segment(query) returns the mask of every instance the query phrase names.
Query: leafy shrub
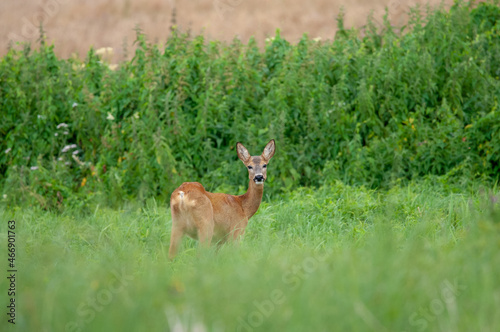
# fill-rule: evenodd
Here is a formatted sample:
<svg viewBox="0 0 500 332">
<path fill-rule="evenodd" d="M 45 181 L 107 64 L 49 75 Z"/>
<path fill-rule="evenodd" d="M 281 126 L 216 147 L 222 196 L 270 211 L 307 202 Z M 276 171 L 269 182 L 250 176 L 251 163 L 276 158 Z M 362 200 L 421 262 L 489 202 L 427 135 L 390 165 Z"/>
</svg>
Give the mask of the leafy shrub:
<svg viewBox="0 0 500 332">
<path fill-rule="evenodd" d="M 230 44 L 205 40 L 203 36 L 191 37 L 174 30 L 162 51 L 138 32 L 135 57 L 113 70 L 91 49 L 85 61 L 57 58 L 52 46 L 42 44 L 39 49 L 10 50 L 0 61 L 0 185 L 11 204 L 29 200 L 52 209 L 66 203 L 83 204 L 92 197 L 113 205 L 129 199 L 166 196 L 183 181 L 200 181 L 210 190 L 243 191 L 247 180 L 246 172 L 238 162 L 234 146 L 240 140 L 254 153 L 259 153 L 269 138 L 277 139 L 277 153 L 270 167 L 269 194 L 303 186 L 315 186 L 339 178 L 349 184 L 386 187 L 395 181 L 444 174 L 466 177 L 480 177 L 495 180 L 500 168 L 500 119 L 498 107 L 500 92 L 500 43 L 499 6 L 492 2 L 475 6 L 458 2 L 450 11 L 437 10 L 422 16 L 415 8 L 404 33 L 397 34 L 388 23 L 379 30 L 372 23 L 367 31 L 346 30 L 339 18 L 340 30 L 334 41 L 317 42 L 305 36 L 294 46 L 278 34 L 261 50 L 254 39 L 245 44 L 236 39 Z"/>
</svg>

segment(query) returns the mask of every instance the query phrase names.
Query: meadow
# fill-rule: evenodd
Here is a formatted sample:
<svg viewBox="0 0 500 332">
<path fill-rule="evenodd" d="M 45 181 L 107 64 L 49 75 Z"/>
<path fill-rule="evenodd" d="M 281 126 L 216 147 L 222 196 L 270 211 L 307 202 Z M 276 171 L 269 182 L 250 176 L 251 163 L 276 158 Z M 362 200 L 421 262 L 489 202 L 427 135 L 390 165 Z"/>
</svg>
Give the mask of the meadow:
<svg viewBox="0 0 500 332">
<path fill-rule="evenodd" d="M 115 50 L 114 61 L 129 60 L 133 55 L 135 35 L 134 28 L 139 24 L 150 39 L 163 43 L 168 37 L 171 25 L 176 25 L 184 31 L 189 31 L 194 35 L 203 34 L 209 39 L 229 42 L 236 36 L 246 43 L 251 37 L 255 37 L 262 46 L 264 39 L 274 35 L 275 28 L 280 28 L 288 41 L 298 42 L 305 32 L 313 37 L 332 38 L 336 31 L 335 18 L 343 7 L 347 26 L 360 27 L 366 24 L 366 18 L 370 12 L 374 12 L 374 18 L 381 21 L 384 14 L 384 7 L 389 7 L 391 21 L 398 26 L 404 24 L 407 20 L 406 12 L 410 6 L 429 3 L 436 7 L 443 3 L 448 7 L 453 4 L 453 0 L 400 0 L 357 0 L 349 2 L 338 0 L 311 0 L 306 4 L 292 0 L 269 1 L 263 0 L 242 1 L 224 0 L 168 1 L 160 0 L 89 0 L 82 2 L 55 0 L 42 2 L 31 0 L 20 3 L 15 0 L 3 0 L 0 5 L 0 57 L 6 54 L 9 43 L 30 41 L 34 43 L 39 37 L 37 28 L 41 22 L 46 30 L 50 41 L 56 44 L 55 52 L 58 56 L 68 58 L 75 54 L 84 57 L 92 45 L 97 48 L 111 47 Z"/>
<path fill-rule="evenodd" d="M 19 270 L 16 327 L 8 326 L 5 317 L 1 320 L 2 330 L 37 331 L 362 331 L 497 331 L 500 326 L 498 314 L 500 307 L 500 230 L 497 188 L 487 189 L 479 185 L 460 192 L 431 179 L 384 192 L 347 186 L 339 182 L 318 189 L 300 189 L 282 198 L 271 197 L 251 220 L 245 237 L 239 246 L 228 244 L 218 250 L 198 250 L 195 241 L 186 238 L 178 257 L 172 262 L 167 260 L 171 218 L 166 204 L 152 199 L 143 204 L 128 205 L 118 210 L 98 206 L 89 214 L 73 209 L 60 214 L 32 208 L 1 209 L 1 220 L 16 220 Z M 6 234 L 6 223 L 2 223 L 1 234 Z M 6 302 L 6 293 L 1 291 L 2 304 Z M 7 281 L 3 277 L 0 286 L 5 289 Z"/>
<path fill-rule="evenodd" d="M 306 36 L 292 44 L 278 33 L 261 48 L 254 39 L 245 44 L 236 39 L 229 43 L 212 41 L 174 29 L 163 50 L 138 30 L 134 58 L 114 66 L 105 50 L 90 50 L 85 60 L 59 58 L 42 36 L 40 46 L 12 49 L 0 59 L 0 228 L 2 268 L 7 275 L 11 220 L 15 221 L 16 325 L 8 323 L 9 278 L 0 277 L 0 302 L 4 310 L 0 330 L 37 331 L 494 331 L 500 330 L 500 215 L 498 179 L 500 168 L 500 78 L 500 8 L 495 0 L 478 5 L 458 1 L 449 11 L 412 9 L 408 25 L 396 32 L 386 17 L 382 27 L 369 19 L 364 30 L 347 29 L 340 15 L 335 41 L 317 41 Z M 209 191 L 243 194 L 248 180 L 246 170 L 236 156 L 235 143 L 240 140 L 254 155 L 270 138 L 276 139 L 276 154 L 270 162 L 263 202 L 251 221 L 241 242 L 203 250 L 187 237 L 173 262 L 167 259 L 171 222 L 168 200 L 171 192 L 184 181 L 201 181 Z"/>
</svg>

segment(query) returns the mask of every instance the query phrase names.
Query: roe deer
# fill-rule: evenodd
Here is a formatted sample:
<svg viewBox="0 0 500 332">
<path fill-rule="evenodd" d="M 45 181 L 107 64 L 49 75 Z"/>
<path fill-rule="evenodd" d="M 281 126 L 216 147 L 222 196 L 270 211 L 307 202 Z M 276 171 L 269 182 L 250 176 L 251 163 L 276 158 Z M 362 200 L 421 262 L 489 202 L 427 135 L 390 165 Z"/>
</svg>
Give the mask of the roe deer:
<svg viewBox="0 0 500 332">
<path fill-rule="evenodd" d="M 185 182 L 172 193 L 170 201 L 172 220 L 172 228 L 169 252 L 169 258 L 173 259 L 184 234 L 199 240 L 201 246 L 209 246 L 213 237 L 221 244 L 229 239 L 236 240 L 243 234 L 249 220 L 259 208 L 263 194 L 264 183 L 267 177 L 267 165 L 275 152 L 275 141 L 271 139 L 260 156 L 251 156 L 246 148 L 239 141 L 236 146 L 238 157 L 248 169 L 249 177 L 249 188 L 245 194 L 237 196 L 221 193 L 215 193 L 207 192 L 199 182 Z"/>
</svg>

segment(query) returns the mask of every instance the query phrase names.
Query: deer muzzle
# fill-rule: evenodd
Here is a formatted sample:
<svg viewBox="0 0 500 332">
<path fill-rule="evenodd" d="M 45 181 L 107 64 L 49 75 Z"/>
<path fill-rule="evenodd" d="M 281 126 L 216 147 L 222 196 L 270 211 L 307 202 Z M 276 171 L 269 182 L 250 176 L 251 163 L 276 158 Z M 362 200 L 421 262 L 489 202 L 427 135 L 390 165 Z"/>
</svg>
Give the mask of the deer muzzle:
<svg viewBox="0 0 500 332">
<path fill-rule="evenodd" d="M 259 174 L 260 175 L 256 175 L 254 178 L 254 182 L 257 184 L 263 184 L 265 179 L 264 179 L 263 175 Z"/>
</svg>

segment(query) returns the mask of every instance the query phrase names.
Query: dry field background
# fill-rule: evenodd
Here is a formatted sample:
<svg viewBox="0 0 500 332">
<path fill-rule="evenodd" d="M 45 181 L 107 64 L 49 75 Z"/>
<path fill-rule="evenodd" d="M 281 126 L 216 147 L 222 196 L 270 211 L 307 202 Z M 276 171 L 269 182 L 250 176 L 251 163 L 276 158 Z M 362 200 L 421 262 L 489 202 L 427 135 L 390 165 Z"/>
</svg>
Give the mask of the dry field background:
<svg viewBox="0 0 500 332">
<path fill-rule="evenodd" d="M 423 4 L 428 2 L 421 0 L 311 0 L 307 2 L 288 0 L 188 0 L 184 1 L 164 0 L 23 0 L 1 0 L 0 5 L 0 55 L 5 54 L 10 43 L 26 41 L 36 42 L 39 36 L 38 27 L 42 20 L 49 41 L 55 43 L 57 55 L 68 57 L 75 53 L 84 57 L 90 46 L 115 48 L 116 60 L 124 59 L 124 44 L 130 49 L 135 37 L 134 27 L 139 26 L 147 35 L 150 40 L 160 42 L 166 39 L 169 34 L 172 23 L 172 12 L 176 7 L 176 23 L 184 31 L 189 30 L 194 34 L 204 33 L 209 39 L 230 40 L 236 36 L 246 42 L 253 35 L 261 42 L 266 37 L 274 34 L 276 29 L 280 28 L 284 37 L 291 41 L 296 41 L 306 32 L 312 37 L 332 38 L 336 29 L 336 17 L 344 6 L 346 26 L 363 26 L 367 17 L 372 11 L 376 20 L 382 20 L 384 8 L 388 7 L 391 21 L 396 25 L 404 24 L 408 8 L 418 3 Z M 453 1 L 430 0 L 430 5 L 449 4 Z"/>
</svg>

